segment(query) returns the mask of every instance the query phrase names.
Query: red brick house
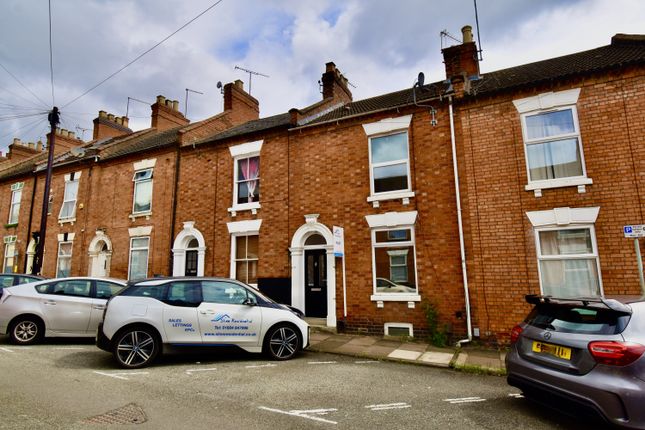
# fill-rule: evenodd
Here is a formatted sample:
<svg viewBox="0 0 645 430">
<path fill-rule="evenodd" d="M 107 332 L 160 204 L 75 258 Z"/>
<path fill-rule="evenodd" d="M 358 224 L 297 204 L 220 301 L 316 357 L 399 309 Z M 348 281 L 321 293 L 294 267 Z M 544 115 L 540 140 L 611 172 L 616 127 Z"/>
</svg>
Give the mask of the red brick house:
<svg viewBox="0 0 645 430">
<path fill-rule="evenodd" d="M 62 258 L 68 258 L 71 273 L 136 278 L 155 274 L 231 276 L 255 285 L 275 299 L 293 304 L 326 325 L 352 332 L 426 335 L 428 302 L 452 338 L 504 343 L 510 328 L 526 314 L 525 294 L 579 295 L 640 294 L 634 245 L 622 235 L 622 225 L 644 223 L 640 192 L 644 179 L 645 36 L 616 35 L 605 47 L 489 73 L 480 73 L 475 46 L 466 27 L 463 43 L 443 50 L 447 79 L 355 102 L 345 79 L 331 62 L 322 77 L 322 100 L 311 106 L 266 118 L 258 118 L 258 103 L 236 83 L 225 87 L 225 112 L 190 126 L 173 104 L 160 97 L 153 107 L 152 128 L 135 133 L 113 127 L 99 114 L 93 141 L 58 158 L 53 182 L 54 212 L 65 213 L 67 183 L 77 181 L 74 224 L 52 217 L 48 230 L 45 275 L 55 276 Z M 42 171 L 8 161 L 0 165 L 0 216 L 8 216 L 15 204 L 11 186 L 24 178 L 19 226 L 38 227 L 23 211 L 39 214 L 38 198 L 26 204 L 34 180 L 42 189 Z M 344 258 L 334 256 L 335 226 L 344 228 Z M 18 232 L 18 262 L 24 257 L 30 232 Z M 60 252 L 61 244 L 71 243 L 71 256 Z"/>
</svg>

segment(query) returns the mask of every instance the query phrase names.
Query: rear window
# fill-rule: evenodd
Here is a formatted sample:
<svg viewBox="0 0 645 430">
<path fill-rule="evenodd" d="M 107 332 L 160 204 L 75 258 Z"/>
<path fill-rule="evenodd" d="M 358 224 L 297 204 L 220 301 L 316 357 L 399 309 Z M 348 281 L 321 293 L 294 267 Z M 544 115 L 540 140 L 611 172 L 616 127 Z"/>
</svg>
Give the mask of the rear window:
<svg viewBox="0 0 645 430">
<path fill-rule="evenodd" d="M 129 296 L 148 297 L 156 299 L 161 300 L 165 298 L 166 294 L 167 285 L 133 285 L 121 291 L 118 295 L 125 296 Z"/>
<path fill-rule="evenodd" d="M 608 335 L 621 333 L 625 328 L 629 322 L 630 316 L 608 309 L 568 306 L 545 304 L 540 304 L 534 308 L 525 320 L 526 323 L 536 327 L 565 333 L 594 334 L 603 334 Z"/>
</svg>

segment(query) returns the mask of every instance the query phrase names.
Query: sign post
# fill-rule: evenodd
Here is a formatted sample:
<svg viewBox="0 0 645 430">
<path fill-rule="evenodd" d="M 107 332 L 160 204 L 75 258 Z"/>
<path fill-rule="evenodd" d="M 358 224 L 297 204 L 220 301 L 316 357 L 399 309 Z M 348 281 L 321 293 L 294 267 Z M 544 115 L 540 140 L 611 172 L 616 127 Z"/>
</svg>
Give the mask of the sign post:
<svg viewBox="0 0 645 430">
<path fill-rule="evenodd" d="M 638 268 L 641 291 L 642 297 L 645 298 L 645 280 L 643 270 L 643 266 L 639 242 L 639 237 L 645 237 L 645 225 L 627 225 L 623 227 L 624 235 L 627 238 L 634 238 L 634 242 Z"/>
<path fill-rule="evenodd" d="M 342 257 L 342 265 L 343 287 L 343 314 L 345 318 L 347 315 L 347 309 L 346 286 L 346 274 L 345 269 L 344 246 L 344 228 L 337 226 L 333 226 L 333 236 L 334 238 L 333 249 L 335 257 Z"/>
</svg>

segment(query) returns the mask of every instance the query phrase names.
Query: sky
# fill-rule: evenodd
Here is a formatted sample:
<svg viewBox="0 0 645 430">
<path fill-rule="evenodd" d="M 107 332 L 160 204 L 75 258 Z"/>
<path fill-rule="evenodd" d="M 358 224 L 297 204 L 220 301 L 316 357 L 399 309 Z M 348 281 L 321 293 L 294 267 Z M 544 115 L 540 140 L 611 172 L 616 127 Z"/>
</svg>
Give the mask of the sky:
<svg viewBox="0 0 645 430">
<path fill-rule="evenodd" d="M 251 94 L 259 100 L 261 118 L 308 106 L 322 99 L 318 83 L 327 62 L 332 61 L 349 80 L 355 101 L 412 87 L 420 70 L 425 73 L 427 83 L 445 79 L 441 49 L 457 42 L 439 37 L 442 30 L 461 40 L 461 27 L 472 24 L 476 36 L 474 0 L 223 0 L 188 26 L 88 94 L 77 98 L 217 2 L 212 0 L 51 0 L 51 60 L 48 0 L 3 0 L 0 6 L 0 149 L 4 154 L 15 136 L 25 141 L 44 140 L 49 127 L 46 112 L 57 105 L 61 112 L 61 127 L 75 132 L 86 140 L 91 140 L 93 120 L 101 109 L 120 117 L 128 113 L 133 131 L 150 127 L 150 106 L 159 94 L 180 102 L 180 110 L 185 113 L 186 88 L 203 93 L 189 92 L 187 117 L 193 122 L 221 113 L 224 104 L 216 82 L 228 83 L 240 79 L 249 90 L 249 74 L 235 69 L 236 65 L 268 76 L 252 76 Z M 615 33 L 645 34 L 645 0 L 477 0 L 482 58 L 480 69 L 484 73 L 607 45 Z"/>
</svg>

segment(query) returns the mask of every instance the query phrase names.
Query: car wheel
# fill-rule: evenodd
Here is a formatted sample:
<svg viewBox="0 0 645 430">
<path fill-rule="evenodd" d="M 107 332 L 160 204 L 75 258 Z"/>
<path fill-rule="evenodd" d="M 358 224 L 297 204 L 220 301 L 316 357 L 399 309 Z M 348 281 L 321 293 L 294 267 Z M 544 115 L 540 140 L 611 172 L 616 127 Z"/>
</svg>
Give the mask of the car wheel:
<svg viewBox="0 0 645 430">
<path fill-rule="evenodd" d="M 117 337 L 114 348 L 114 355 L 120 366 L 131 369 L 144 367 L 149 365 L 156 357 L 159 351 L 160 346 L 157 336 L 150 330 L 146 328 L 136 327 L 121 332 Z"/>
<path fill-rule="evenodd" d="M 300 348 L 300 337 L 297 332 L 297 329 L 289 325 L 279 325 L 270 330 L 265 339 L 264 351 L 273 359 L 278 360 L 287 360 L 293 358 Z"/>
<path fill-rule="evenodd" d="M 23 317 L 12 323 L 9 334 L 10 342 L 19 345 L 27 345 L 36 343 L 40 341 L 44 334 L 44 326 L 40 320 L 34 317 Z"/>
</svg>

